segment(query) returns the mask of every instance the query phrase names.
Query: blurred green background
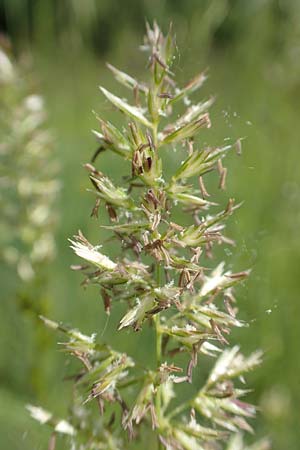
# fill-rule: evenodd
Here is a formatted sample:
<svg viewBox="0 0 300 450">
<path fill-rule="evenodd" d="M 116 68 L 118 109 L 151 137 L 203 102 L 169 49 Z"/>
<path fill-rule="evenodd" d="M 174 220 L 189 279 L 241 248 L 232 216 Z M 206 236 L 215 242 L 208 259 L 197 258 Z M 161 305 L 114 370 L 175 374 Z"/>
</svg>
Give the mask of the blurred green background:
<svg viewBox="0 0 300 450">
<path fill-rule="evenodd" d="M 9 35 L 16 55 L 30 54 L 39 91 L 45 98 L 49 116 L 49 125 L 56 137 L 55 154 L 62 167 L 60 175 L 63 185 L 58 204 L 60 219 L 56 232 L 57 256 L 47 273 L 48 283 L 45 289 L 50 317 L 71 324 L 86 333 L 97 331 L 98 336 L 129 352 L 138 352 L 141 359 L 148 345 L 147 330 L 140 337 L 130 332 L 114 336 L 120 312 L 117 308 L 107 321 L 99 294 L 95 288 L 84 290 L 80 287 L 81 275 L 70 271 L 69 266 L 78 262 L 68 247 L 67 239 L 80 228 L 94 244 L 104 239 L 97 222 L 89 217 L 94 198 L 86 192 L 88 181 L 82 164 L 89 160 L 97 145 L 89 129 L 98 127 L 92 110 L 110 117 L 113 113 L 99 92 L 98 85 L 103 85 L 112 90 L 119 89 L 105 67 L 106 61 L 142 79 L 146 64 L 144 57 L 137 49 L 142 40 L 146 17 L 150 22 L 155 18 L 164 30 L 173 22 L 179 48 L 175 67 L 181 82 L 208 66 L 209 78 L 203 91 L 203 96 L 216 95 L 217 101 L 212 110 L 213 126 L 210 139 L 215 143 L 221 143 L 228 138 L 244 137 L 242 157 L 231 156 L 227 161 L 229 172 L 227 194 L 245 203 L 230 222 L 228 234 L 236 239 L 237 245 L 230 254 L 221 251 L 221 257 L 238 269 L 253 267 L 252 275 L 239 294 L 240 315 L 252 326 L 233 335 L 232 342 L 239 341 L 246 352 L 260 346 L 265 352 L 264 365 L 248 379 L 255 390 L 251 399 L 262 408 L 255 424 L 257 434 L 270 436 L 275 450 L 298 450 L 300 440 L 300 359 L 299 355 L 300 325 L 299 281 L 300 277 L 300 166 L 299 162 L 300 72 L 300 1 L 293 0 L 0 0 L 1 32 Z M 10 450 L 45 449 L 49 431 L 30 420 L 24 408 L 26 402 L 41 404 L 59 415 L 67 411 L 70 386 L 63 380 L 66 371 L 65 358 L 58 351 L 56 337 L 45 331 L 45 351 L 37 351 L 33 329 L 36 323 L 31 314 L 19 308 L 15 299 L 21 285 L 14 272 L 2 264 L 0 278 L 2 295 L 0 322 L 0 448 Z M 115 174 L 120 172 L 119 160 L 104 154 L 100 164 L 101 170 Z M 37 361 L 40 365 L 38 381 L 33 375 Z M 171 168 L 179 161 L 173 160 Z"/>
</svg>

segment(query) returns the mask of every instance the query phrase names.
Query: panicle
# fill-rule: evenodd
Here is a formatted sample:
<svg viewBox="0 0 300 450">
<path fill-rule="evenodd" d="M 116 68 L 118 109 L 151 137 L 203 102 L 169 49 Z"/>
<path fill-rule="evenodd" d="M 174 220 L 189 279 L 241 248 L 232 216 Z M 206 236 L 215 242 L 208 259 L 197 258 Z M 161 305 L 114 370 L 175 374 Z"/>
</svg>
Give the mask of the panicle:
<svg viewBox="0 0 300 450">
<path fill-rule="evenodd" d="M 192 100 L 192 96 L 203 84 L 207 77 L 206 71 L 198 74 L 183 87 L 177 86 L 174 73 L 174 59 L 175 43 L 171 28 L 165 37 L 155 21 L 153 26 L 146 24 L 146 35 L 142 49 L 148 52 L 149 80 L 144 83 L 109 64 L 108 67 L 117 81 L 132 91 L 134 104 L 100 87 L 102 94 L 125 118 L 122 128 L 99 117 L 100 131 L 94 131 L 99 144 L 91 163 L 86 165 L 97 199 L 92 215 L 96 218 L 103 202 L 111 224 L 102 226 L 120 246 L 119 255 L 115 261 L 89 242 L 81 232 L 70 241 L 72 250 L 89 265 L 75 267 L 85 273 L 84 285 L 97 285 L 107 314 L 114 309 L 118 312 L 120 302 L 126 310 L 118 321 L 117 332 L 128 333 L 131 328 L 137 333 L 148 323 L 154 326 L 156 357 L 155 368 L 143 367 L 131 357 L 77 331 L 43 318 L 48 327 L 61 331 L 68 337 L 61 347 L 80 361 L 84 368 L 74 376 L 76 392 L 86 409 L 90 401 L 97 402 L 101 417 L 107 418 L 103 429 L 89 429 L 92 445 L 83 449 L 96 448 L 119 449 L 116 439 L 120 436 L 120 422 L 132 440 L 143 433 L 142 423 L 151 427 L 159 442 L 159 447 L 168 450 L 212 450 L 226 448 L 228 442 L 228 450 L 240 450 L 241 442 L 240 431 L 253 432 L 249 420 L 254 417 L 256 410 L 254 406 L 239 399 L 249 392 L 236 386 L 236 379 L 244 382 L 244 375 L 261 364 L 262 353 L 258 351 L 244 357 L 237 345 L 226 348 L 230 344 L 232 328 L 248 325 L 238 318 L 234 288 L 250 274 L 249 270 L 234 272 L 226 268 L 225 262 L 211 263 L 216 245 L 235 245 L 234 241 L 225 235 L 226 222 L 239 206 L 230 198 L 222 209 L 213 199 L 214 184 L 225 190 L 227 170 L 222 163 L 232 146 L 204 147 L 197 138 L 205 134 L 205 139 L 211 135 L 212 124 L 208 110 L 213 104 L 214 98 L 201 102 Z M 124 186 L 119 187 L 96 167 L 104 151 L 117 153 L 124 161 L 124 169 L 129 169 L 123 178 Z M 217 359 L 203 385 L 199 385 L 199 377 L 193 376 L 201 355 Z M 168 146 L 182 152 L 182 163 L 169 176 L 171 165 L 162 154 Z M 194 383 L 196 393 L 174 408 L 178 387 L 185 383 Z M 211 177 L 210 196 L 204 186 L 210 173 Z M 176 111 L 179 101 L 183 103 L 184 113 Z M 105 435 L 111 444 L 101 447 Z M 263 444 L 256 449 L 264 450 Z M 109 318 L 114 321 L 115 313 Z"/>
</svg>

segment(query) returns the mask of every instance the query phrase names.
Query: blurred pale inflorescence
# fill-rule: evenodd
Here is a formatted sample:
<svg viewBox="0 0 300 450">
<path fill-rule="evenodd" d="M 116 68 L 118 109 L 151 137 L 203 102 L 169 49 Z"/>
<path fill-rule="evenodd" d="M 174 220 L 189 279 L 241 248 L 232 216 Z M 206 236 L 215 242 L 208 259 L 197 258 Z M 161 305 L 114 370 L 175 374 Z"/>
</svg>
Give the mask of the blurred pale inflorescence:
<svg viewBox="0 0 300 450">
<path fill-rule="evenodd" d="M 22 281 L 31 282 L 35 279 L 37 270 L 53 258 L 55 251 L 53 232 L 56 221 L 54 202 L 59 190 L 59 182 L 56 178 L 58 169 L 57 163 L 53 157 L 53 139 L 46 125 L 46 116 L 43 98 L 32 91 L 31 87 L 17 66 L 4 50 L 0 48 L 0 132 L 1 136 L 0 151 L 0 200 L 1 216 L 0 229 L 1 251 L 1 261 L 14 267 Z"/>
</svg>

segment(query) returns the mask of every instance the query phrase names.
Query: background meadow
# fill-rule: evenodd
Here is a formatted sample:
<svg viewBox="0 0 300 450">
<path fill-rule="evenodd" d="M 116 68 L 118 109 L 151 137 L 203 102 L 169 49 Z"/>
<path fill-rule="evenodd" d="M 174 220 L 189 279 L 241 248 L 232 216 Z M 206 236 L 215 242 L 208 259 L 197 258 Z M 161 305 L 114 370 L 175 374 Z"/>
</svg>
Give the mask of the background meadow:
<svg viewBox="0 0 300 450">
<path fill-rule="evenodd" d="M 110 90 L 119 89 L 105 65 L 107 61 L 143 80 L 146 63 L 144 56 L 137 49 L 143 38 L 145 20 L 156 19 L 164 30 L 172 20 L 179 48 L 174 67 L 182 81 L 208 67 L 209 78 L 200 94 L 205 98 L 217 96 L 211 112 L 213 127 L 203 138 L 213 144 L 223 144 L 229 139 L 242 138 L 242 156 L 232 155 L 225 161 L 229 171 L 226 194 L 244 203 L 228 224 L 227 235 L 235 237 L 236 247 L 220 251 L 219 255 L 235 269 L 252 268 L 251 277 L 238 293 L 241 317 L 250 322 L 250 327 L 232 334 L 231 343 L 239 342 L 245 352 L 261 347 L 265 353 L 264 365 L 248 378 L 254 390 L 250 398 L 262 409 L 254 424 L 258 436 L 269 435 L 275 450 L 297 450 L 299 446 L 300 359 L 299 355 L 300 329 L 299 325 L 300 209 L 299 121 L 300 109 L 300 3 L 296 0 L 191 0 L 184 2 L 177 0 L 75 0 L 63 1 L 41 0 L 0 0 L 1 31 L 10 37 L 13 53 L 26 67 L 26 77 L 35 79 L 35 91 L 43 95 L 48 113 L 48 123 L 54 137 L 53 153 L 60 166 L 58 177 L 62 186 L 55 205 L 58 218 L 55 235 L 57 249 L 55 259 L 47 266 L 39 289 L 49 317 L 66 322 L 88 334 L 96 331 L 99 337 L 130 353 L 136 350 L 141 361 L 155 353 L 148 343 L 152 330 L 148 327 L 139 335 L 128 332 L 116 333 L 116 327 L 123 308 L 117 305 L 108 319 L 104 312 L 101 298 L 96 288 L 85 290 L 80 286 L 82 279 L 79 273 L 70 271 L 70 265 L 79 262 L 69 248 L 68 239 L 80 228 L 92 243 L 103 242 L 111 255 L 116 255 L 117 249 L 100 228 L 97 220 L 89 218 L 94 198 L 87 190 L 89 184 L 83 164 L 89 161 L 97 145 L 90 130 L 98 127 L 93 111 L 111 117 L 116 116 L 97 88 L 102 84 Z M 1 260 L 0 369 L 0 448 L 12 450 L 44 449 L 50 433 L 30 419 L 24 407 L 25 403 L 41 404 L 60 415 L 67 411 L 70 388 L 67 381 L 63 381 L 67 368 L 54 336 L 47 330 L 39 329 L 42 344 L 36 345 L 37 322 L 31 311 L 18 299 L 23 286 L 14 269 Z M 108 153 L 101 156 L 97 167 L 119 180 L 121 169 L 119 159 Z M 170 172 L 182 160 L 179 153 L 169 152 Z M 216 180 L 210 179 L 209 190 L 218 191 Z M 219 194 L 220 202 L 224 201 L 224 194 Z M 196 374 L 201 378 L 201 366 Z M 126 95 L 120 88 L 119 94 Z"/>
</svg>

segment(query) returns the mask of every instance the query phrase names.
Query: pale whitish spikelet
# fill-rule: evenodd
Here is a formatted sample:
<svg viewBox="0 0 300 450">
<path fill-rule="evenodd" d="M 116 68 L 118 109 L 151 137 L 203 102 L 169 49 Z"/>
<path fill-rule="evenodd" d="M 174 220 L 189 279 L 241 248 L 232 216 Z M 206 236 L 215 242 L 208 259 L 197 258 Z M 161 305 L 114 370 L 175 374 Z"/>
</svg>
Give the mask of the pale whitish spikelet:
<svg viewBox="0 0 300 450">
<path fill-rule="evenodd" d="M 0 49 L 0 82 L 10 82 L 14 79 L 14 75 L 15 75 L 13 66 L 11 62 L 5 53 Z"/>
<path fill-rule="evenodd" d="M 234 359 L 237 355 L 239 351 L 239 348 L 240 347 L 236 346 L 229 350 L 224 350 L 222 354 L 217 361 L 210 375 L 209 379 L 209 383 L 214 383 L 228 373 L 233 363 Z"/>
<path fill-rule="evenodd" d="M 227 450 L 244 450 L 244 445 L 242 435 L 241 433 L 238 433 L 232 437 L 229 442 L 227 448 Z"/>
<path fill-rule="evenodd" d="M 72 245 L 70 246 L 77 255 L 85 260 L 94 264 L 103 269 L 110 270 L 114 270 L 118 265 L 106 256 L 97 251 L 94 247 L 89 247 L 79 242 L 74 242 L 76 241 L 69 240 Z"/>
<path fill-rule="evenodd" d="M 35 406 L 28 404 L 30 405 L 26 405 L 26 408 L 30 413 L 33 419 L 37 420 L 40 424 L 45 424 L 51 421 L 55 423 L 54 428 L 56 432 L 73 436 L 77 433 L 75 429 L 70 423 L 65 420 L 63 420 L 55 421 L 53 418 L 53 414 L 48 411 L 40 407 Z"/>
<path fill-rule="evenodd" d="M 72 425 L 68 422 L 64 420 L 60 420 L 56 425 L 55 427 L 55 431 L 59 433 L 66 434 L 72 436 L 76 435 L 76 431 Z"/>
<path fill-rule="evenodd" d="M 33 95 L 29 95 L 25 100 L 25 105 L 30 111 L 37 112 L 42 110 L 44 106 L 44 102 L 42 97 L 40 95 L 32 94 Z"/>
<path fill-rule="evenodd" d="M 45 317 L 41 315 L 40 318 L 44 323 L 47 327 L 51 328 L 56 330 L 57 329 L 59 328 L 59 324 L 56 322 Z"/>
<path fill-rule="evenodd" d="M 242 355 L 239 351 L 239 346 L 234 346 L 233 348 L 224 350 L 222 354 L 217 361 L 209 377 L 208 382 L 210 384 L 216 383 L 216 382 L 225 378 L 230 378 L 238 376 L 243 373 L 244 373 L 253 369 L 261 363 L 262 351 L 257 351 L 253 353 L 247 358 Z"/>
<path fill-rule="evenodd" d="M 43 424 L 47 423 L 52 417 L 52 413 L 51 413 L 44 409 L 43 408 L 28 404 L 27 406 L 26 404 L 26 409 L 29 411 L 32 418 Z"/>
<path fill-rule="evenodd" d="M 215 269 L 212 273 L 210 277 L 206 277 L 205 281 L 200 291 L 200 296 L 204 296 L 213 291 L 217 288 L 222 287 L 228 282 L 228 278 L 226 276 L 230 275 L 230 272 L 223 273 L 224 267 L 224 262 L 221 262 Z"/>
<path fill-rule="evenodd" d="M 74 338 L 82 341 L 88 344 L 94 344 L 96 336 L 96 334 L 94 333 L 90 336 L 88 336 L 84 334 L 77 330 L 72 330 L 70 333 Z"/>
<path fill-rule="evenodd" d="M 249 446 L 246 446 L 244 442 L 243 435 L 240 433 L 236 433 L 238 434 L 233 435 L 231 439 L 230 439 L 226 448 L 226 450 L 269 450 L 271 449 L 271 445 L 269 440 L 265 438 Z"/>
<path fill-rule="evenodd" d="M 135 120 L 137 120 L 148 127 L 152 126 L 151 122 L 144 116 L 140 108 L 138 108 L 128 104 L 127 102 L 121 99 L 108 91 L 105 88 L 101 87 L 100 88 L 102 92 L 106 97 L 109 100 L 120 110 Z"/>
<path fill-rule="evenodd" d="M 176 438 L 183 447 L 185 449 L 188 450 L 204 450 L 202 446 L 199 443 L 195 437 L 189 436 L 181 430 L 176 428 L 175 432 L 175 436 Z M 181 448 L 182 448 L 182 447 L 178 447 Z"/>
<path fill-rule="evenodd" d="M 210 356 L 216 356 L 216 354 L 222 352 L 222 350 L 218 347 L 214 345 L 207 341 L 206 341 L 202 344 L 201 349 L 202 353 L 203 353 Z"/>
</svg>

